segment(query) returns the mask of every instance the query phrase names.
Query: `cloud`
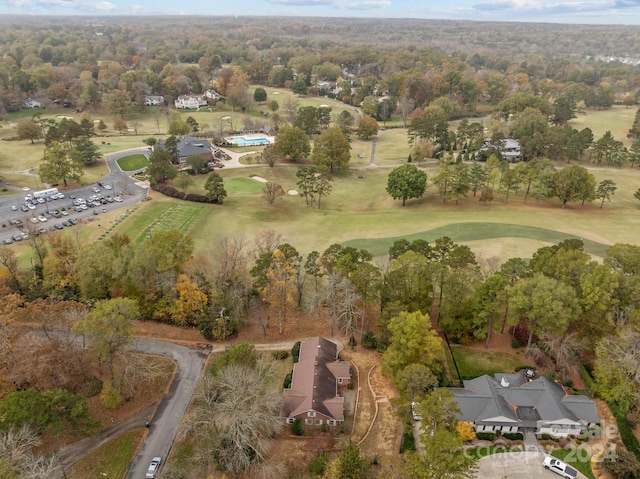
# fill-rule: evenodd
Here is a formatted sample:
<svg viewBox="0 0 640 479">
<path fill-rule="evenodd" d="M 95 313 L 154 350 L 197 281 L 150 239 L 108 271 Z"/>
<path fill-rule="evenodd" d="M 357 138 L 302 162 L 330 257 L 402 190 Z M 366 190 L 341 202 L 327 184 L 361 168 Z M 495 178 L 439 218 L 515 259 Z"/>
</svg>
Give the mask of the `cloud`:
<svg viewBox="0 0 640 479">
<path fill-rule="evenodd" d="M 541 14 L 550 15 L 595 12 L 600 12 L 640 7 L 640 0 L 616 0 L 561 2 L 526 0 L 498 0 L 500 1 L 480 3 L 473 6 L 473 8 L 479 11 L 490 11 L 495 12 L 499 11 L 512 12 L 520 14 Z"/>
<path fill-rule="evenodd" d="M 5 5 L 13 7 L 18 7 L 22 8 L 31 6 L 30 0 L 0 0 L 0 5 Z"/>
<path fill-rule="evenodd" d="M 292 6 L 296 6 L 307 7 L 316 6 L 335 7 L 336 9 L 347 10 L 368 10 L 386 7 L 391 5 L 391 0 L 372 0 L 356 1 L 334 0 L 268 0 L 273 4 Z"/>
</svg>

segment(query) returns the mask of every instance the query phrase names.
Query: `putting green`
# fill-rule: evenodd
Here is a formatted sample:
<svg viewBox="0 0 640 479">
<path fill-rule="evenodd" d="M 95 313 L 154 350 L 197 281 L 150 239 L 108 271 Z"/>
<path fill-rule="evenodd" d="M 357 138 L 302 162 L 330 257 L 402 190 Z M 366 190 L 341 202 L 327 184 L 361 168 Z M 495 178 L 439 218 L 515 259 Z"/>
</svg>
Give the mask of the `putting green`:
<svg viewBox="0 0 640 479">
<path fill-rule="evenodd" d="M 510 224 L 482 222 L 468 222 L 464 223 L 455 223 L 409 235 L 370 239 L 363 238 L 350 240 L 344 243 L 344 246 L 366 249 L 378 256 L 386 254 L 390 246 L 397 240 L 404 239 L 411 241 L 421 239 L 432 242 L 439 238 L 446 236 L 450 238 L 455 242 L 460 243 L 498 238 L 526 238 L 553 244 L 569 239 L 581 239 L 584 244 L 584 248 L 586 252 L 599 257 L 604 257 L 610 245 L 589 240 L 572 235 L 542 228 Z"/>
</svg>

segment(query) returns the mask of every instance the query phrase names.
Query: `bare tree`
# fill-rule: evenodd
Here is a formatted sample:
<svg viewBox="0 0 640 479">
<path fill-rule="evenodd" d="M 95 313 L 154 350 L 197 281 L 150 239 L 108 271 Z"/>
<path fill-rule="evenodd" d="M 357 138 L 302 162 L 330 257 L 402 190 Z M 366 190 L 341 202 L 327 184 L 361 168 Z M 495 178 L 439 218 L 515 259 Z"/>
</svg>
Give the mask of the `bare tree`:
<svg viewBox="0 0 640 479">
<path fill-rule="evenodd" d="M 12 468 L 17 477 L 28 479 L 44 479 L 52 477 L 60 468 L 56 455 L 38 456 L 33 454 L 33 448 L 40 444 L 40 439 L 34 430 L 26 425 L 18 429 L 11 428 L 0 434 L 0 458 L 5 460 L 8 466 Z"/>
<path fill-rule="evenodd" d="M 254 465 L 263 462 L 270 447 L 273 437 L 282 429 L 281 408 L 281 397 L 274 361 L 261 360 L 253 367 L 245 365 L 231 364 L 223 367 L 214 374 L 205 375 L 195 391 L 192 413 L 185 419 L 180 435 L 184 437 L 195 435 L 205 440 L 200 442 L 207 445 L 211 457 L 215 457 L 218 465 L 233 477 L 238 477 Z"/>
<path fill-rule="evenodd" d="M 278 198 L 282 198 L 285 194 L 284 190 L 281 185 L 273 182 L 267 182 L 263 188 L 261 196 L 269 205 L 271 209 Z"/>
</svg>

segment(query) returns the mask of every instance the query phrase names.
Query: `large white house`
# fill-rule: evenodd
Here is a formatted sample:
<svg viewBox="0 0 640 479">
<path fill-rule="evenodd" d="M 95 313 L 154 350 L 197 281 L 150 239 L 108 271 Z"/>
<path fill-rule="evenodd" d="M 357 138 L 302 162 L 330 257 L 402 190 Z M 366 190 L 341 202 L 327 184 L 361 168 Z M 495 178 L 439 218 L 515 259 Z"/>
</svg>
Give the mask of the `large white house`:
<svg viewBox="0 0 640 479">
<path fill-rule="evenodd" d="M 176 109 L 197 109 L 208 104 L 206 99 L 201 95 L 180 95 L 174 102 Z"/>
</svg>

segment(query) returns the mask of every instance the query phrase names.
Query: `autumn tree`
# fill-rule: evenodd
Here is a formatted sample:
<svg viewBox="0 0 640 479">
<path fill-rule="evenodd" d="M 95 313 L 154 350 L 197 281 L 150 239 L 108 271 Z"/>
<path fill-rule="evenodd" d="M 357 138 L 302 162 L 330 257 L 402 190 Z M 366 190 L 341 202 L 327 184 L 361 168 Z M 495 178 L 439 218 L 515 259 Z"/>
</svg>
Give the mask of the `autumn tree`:
<svg viewBox="0 0 640 479">
<path fill-rule="evenodd" d="M 278 325 L 278 332 L 282 336 L 289 321 L 289 315 L 292 308 L 295 307 L 293 282 L 294 280 L 295 270 L 287 260 L 282 251 L 276 249 L 272 256 L 271 261 L 266 273 L 267 284 L 263 290 L 264 300 L 268 305 L 268 313 L 269 317 L 275 317 Z"/>
<path fill-rule="evenodd" d="M 281 185 L 273 182 L 267 182 L 264 187 L 262 191 L 261 197 L 272 207 L 277 199 L 284 197 L 285 193 Z"/>
<path fill-rule="evenodd" d="M 183 274 L 179 274 L 177 279 L 175 287 L 178 296 L 175 301 L 172 311 L 172 317 L 175 323 L 182 326 L 188 325 L 191 326 L 197 326 L 206 319 L 208 312 L 208 298 L 189 277 Z"/>
<path fill-rule="evenodd" d="M 261 161 L 266 164 L 272 169 L 273 169 L 276 163 L 282 160 L 282 155 L 278 147 L 274 144 L 268 144 L 264 149 L 261 154 Z"/>
<path fill-rule="evenodd" d="M 18 121 L 16 128 L 16 132 L 19 139 L 27 139 L 31 141 L 31 144 L 34 144 L 34 140 L 42 138 L 42 132 L 40 127 L 33 119 L 27 118 L 23 118 Z"/>
<path fill-rule="evenodd" d="M 311 158 L 314 164 L 318 166 L 323 166 L 329 169 L 331 174 L 336 170 L 344 169 L 347 165 L 350 159 L 350 153 L 351 147 L 348 139 L 342 130 L 338 127 L 329 127 L 320 134 L 314 137 L 314 146 Z"/>
<path fill-rule="evenodd" d="M 366 140 L 377 135 L 379 128 L 378 122 L 371 116 L 365 116 L 360 118 L 356 132 L 356 135 L 360 138 Z"/>
<path fill-rule="evenodd" d="M 98 301 L 85 319 L 74 324 L 72 332 L 82 335 L 88 339 L 92 348 L 97 354 L 101 362 L 106 363 L 110 372 L 111 386 L 115 388 L 115 372 L 114 367 L 116 358 L 133 339 L 134 328 L 131 322 L 138 319 L 139 311 L 135 301 L 125 298 L 117 298 Z"/>
<path fill-rule="evenodd" d="M 121 134 L 128 129 L 128 125 L 124 119 L 120 117 L 116 117 L 114 120 L 113 125 L 113 129 L 117 131 Z"/>
<path fill-rule="evenodd" d="M 128 92 L 119 89 L 115 89 L 108 92 L 105 96 L 102 103 L 109 113 L 113 115 L 119 115 L 121 119 L 124 119 L 125 114 L 131 109 L 132 102 Z"/>
<path fill-rule="evenodd" d="M 186 172 L 182 171 L 177 174 L 173 181 L 173 185 L 178 189 L 182 190 L 184 193 L 191 186 L 194 184 L 194 183 L 190 175 Z"/>
</svg>

